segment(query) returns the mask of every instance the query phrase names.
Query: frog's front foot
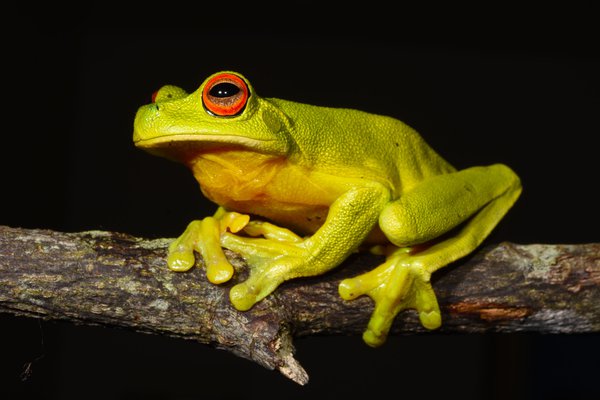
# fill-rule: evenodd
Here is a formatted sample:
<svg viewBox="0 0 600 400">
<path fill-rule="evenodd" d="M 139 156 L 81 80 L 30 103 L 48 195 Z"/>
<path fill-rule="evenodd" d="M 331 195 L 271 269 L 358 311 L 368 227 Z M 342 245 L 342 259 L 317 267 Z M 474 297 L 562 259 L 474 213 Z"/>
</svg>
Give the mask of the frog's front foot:
<svg viewBox="0 0 600 400">
<path fill-rule="evenodd" d="M 237 309 L 243 311 L 250 309 L 253 305 L 271 293 L 284 281 L 295 277 L 310 275 L 310 269 L 305 267 L 310 263 L 304 240 L 289 230 L 264 222 L 253 221 L 243 230 L 246 234 L 259 237 L 243 237 L 226 232 L 222 237 L 222 246 L 242 255 L 250 268 L 249 277 L 244 281 L 234 286 L 230 291 L 230 300 Z"/>
<path fill-rule="evenodd" d="M 363 295 L 367 295 L 373 299 L 376 304 L 367 328 L 363 335 L 364 341 L 371 346 L 375 347 L 384 343 L 396 315 L 402 310 L 411 308 L 417 310 L 421 322 L 424 327 L 430 329 L 438 328 L 441 324 L 441 313 L 433 290 L 429 281 L 430 275 L 420 263 L 412 260 L 409 248 L 401 248 L 390 255 L 384 263 L 373 270 L 357 277 L 343 280 L 339 287 L 339 293 L 343 299 L 350 300 Z"/>
<path fill-rule="evenodd" d="M 167 263 L 170 269 L 176 271 L 186 271 L 195 265 L 194 251 L 198 251 L 202 255 L 206 268 L 207 279 L 211 282 L 217 284 L 230 280 L 234 271 L 233 267 L 225 257 L 220 243 L 221 237 L 226 231 L 239 232 L 249 223 L 249 216 L 233 212 L 226 212 L 220 209 L 214 217 L 207 217 L 201 220 L 192 221 L 182 235 L 172 242 L 169 248 Z"/>
<path fill-rule="evenodd" d="M 233 277 L 234 269 L 224 255 L 223 248 L 227 248 L 243 256 L 250 268 L 250 274 L 247 280 L 233 287 L 230 292 L 231 303 L 239 310 L 247 310 L 276 289 L 283 281 L 294 277 L 307 275 L 308 256 L 303 239 L 291 231 L 266 222 L 249 220 L 249 216 L 221 209 L 213 216 L 191 222 L 183 234 L 170 245 L 167 263 L 170 269 L 176 271 L 187 271 L 195 265 L 194 250 L 200 253 L 206 267 L 206 274 L 209 281 L 216 284 L 227 282 Z"/>
<path fill-rule="evenodd" d="M 230 293 L 230 300 L 234 307 L 241 311 L 246 311 L 275 290 L 281 283 L 296 276 L 297 275 L 292 272 L 301 260 L 301 256 L 288 256 L 286 257 L 279 257 L 263 263 L 248 263 L 250 266 L 250 275 L 247 280 L 238 284 L 231 288 Z"/>
</svg>

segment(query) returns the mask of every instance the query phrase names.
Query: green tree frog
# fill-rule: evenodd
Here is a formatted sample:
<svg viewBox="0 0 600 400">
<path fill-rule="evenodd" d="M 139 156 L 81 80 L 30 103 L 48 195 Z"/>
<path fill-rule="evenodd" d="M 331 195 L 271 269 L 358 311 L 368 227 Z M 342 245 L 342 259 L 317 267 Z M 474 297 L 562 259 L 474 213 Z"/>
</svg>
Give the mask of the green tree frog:
<svg viewBox="0 0 600 400">
<path fill-rule="evenodd" d="M 247 310 L 271 293 L 285 280 L 322 274 L 338 266 L 354 251 L 367 248 L 386 257 L 382 264 L 369 272 L 341 281 L 338 292 L 345 301 L 367 294 L 374 302 L 374 310 L 362 338 L 373 347 L 384 343 L 396 315 L 404 309 L 416 309 L 423 327 L 433 330 L 441 325 L 441 313 L 429 279 L 433 272 L 473 251 L 486 237 L 515 202 L 521 191 L 520 180 L 510 168 L 501 164 L 457 170 L 442 158 L 410 127 L 397 119 L 351 109 L 314 106 L 275 98 L 261 98 L 243 75 L 229 70 L 212 74 L 191 94 L 176 86 L 166 85 L 154 93 L 152 103 L 141 107 L 135 116 L 133 140 L 136 146 L 154 154 L 184 163 L 191 169 L 205 196 L 219 206 L 215 215 L 191 222 L 183 234 L 170 245 L 167 264 L 173 271 L 186 271 L 195 264 L 195 250 L 203 257 L 208 280 L 216 285 L 231 280 L 234 271 L 221 249 L 226 248 L 243 255 L 250 268 L 249 278 L 230 289 L 230 302 L 239 310 Z"/>
</svg>

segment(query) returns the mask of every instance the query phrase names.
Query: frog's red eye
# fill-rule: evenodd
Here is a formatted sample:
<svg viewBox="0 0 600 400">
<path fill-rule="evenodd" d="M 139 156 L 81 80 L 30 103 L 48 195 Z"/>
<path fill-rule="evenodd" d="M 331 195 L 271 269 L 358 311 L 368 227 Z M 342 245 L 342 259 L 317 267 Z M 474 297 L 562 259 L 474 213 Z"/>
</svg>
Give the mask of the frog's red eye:
<svg viewBox="0 0 600 400">
<path fill-rule="evenodd" d="M 205 85 L 202 94 L 202 99 L 205 109 L 210 113 L 217 116 L 235 116 L 240 114 L 245 108 L 250 93 L 247 85 L 241 77 L 230 73 L 223 73 L 213 77 Z"/>
</svg>

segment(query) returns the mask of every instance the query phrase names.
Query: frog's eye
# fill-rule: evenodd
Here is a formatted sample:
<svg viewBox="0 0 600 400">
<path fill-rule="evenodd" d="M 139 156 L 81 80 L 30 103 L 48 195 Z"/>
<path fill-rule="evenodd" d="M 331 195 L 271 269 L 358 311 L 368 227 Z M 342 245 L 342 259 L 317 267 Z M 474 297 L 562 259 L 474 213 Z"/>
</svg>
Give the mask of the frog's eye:
<svg viewBox="0 0 600 400">
<path fill-rule="evenodd" d="M 226 117 L 239 115 L 245 108 L 249 95 L 249 90 L 247 85 L 241 77 L 230 73 L 223 73 L 216 76 L 209 80 L 204 87 L 202 94 L 202 99 L 205 109 L 211 114 L 218 116 L 222 116 Z"/>
</svg>

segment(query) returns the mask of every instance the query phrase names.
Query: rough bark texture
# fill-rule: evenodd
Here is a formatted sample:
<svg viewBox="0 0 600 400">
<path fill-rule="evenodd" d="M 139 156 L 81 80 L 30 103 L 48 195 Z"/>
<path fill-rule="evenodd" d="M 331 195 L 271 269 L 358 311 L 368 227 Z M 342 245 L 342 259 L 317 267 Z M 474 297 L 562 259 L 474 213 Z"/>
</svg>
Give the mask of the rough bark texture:
<svg viewBox="0 0 600 400">
<path fill-rule="evenodd" d="M 372 301 L 364 297 L 348 302 L 341 300 L 336 291 L 340 280 L 372 268 L 382 260 L 378 257 L 364 254 L 352 256 L 343 266 L 324 276 L 287 282 L 248 312 L 238 312 L 229 303 L 227 289 L 244 277 L 245 267 L 242 259 L 231 252 L 226 252 L 237 272 L 234 281 L 220 286 L 211 285 L 205 278 L 201 259 L 196 267 L 186 273 L 173 273 L 165 267 L 166 248 L 171 239 L 148 240 L 118 233 L 93 231 L 76 233 L 20 229 L 0 226 L 0 312 L 50 319 L 60 319 L 85 324 L 100 324 L 130 328 L 138 331 L 186 338 L 227 350 L 282 373 L 302 385 L 308 381 L 308 375 L 293 356 L 292 337 L 316 334 L 360 334 L 366 326 L 372 309 Z M 512 332 L 577 333 L 600 331 L 600 243 L 572 245 L 524 245 L 503 243 L 483 248 L 475 255 L 437 272 L 432 279 L 443 314 L 442 332 Z M 424 332 L 415 314 L 409 311 L 397 316 L 392 334 Z"/>
</svg>

